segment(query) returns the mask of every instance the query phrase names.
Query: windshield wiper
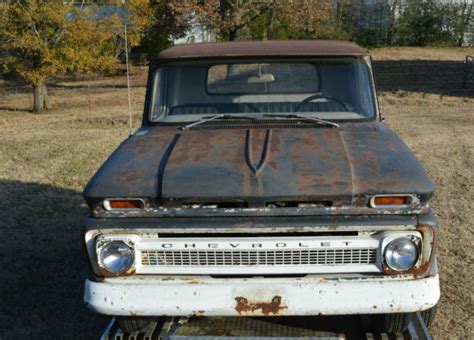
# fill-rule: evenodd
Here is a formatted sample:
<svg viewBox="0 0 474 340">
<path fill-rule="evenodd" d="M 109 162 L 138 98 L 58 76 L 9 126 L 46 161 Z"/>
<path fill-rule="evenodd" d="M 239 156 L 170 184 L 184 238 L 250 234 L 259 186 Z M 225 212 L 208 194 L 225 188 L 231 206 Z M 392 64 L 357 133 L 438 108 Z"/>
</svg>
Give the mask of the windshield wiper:
<svg viewBox="0 0 474 340">
<path fill-rule="evenodd" d="M 186 125 L 180 128 L 182 130 L 188 130 L 193 127 L 207 122 L 219 119 L 250 119 L 255 120 L 258 118 L 252 116 L 236 114 L 237 115 L 229 114 L 218 114 L 218 115 L 203 117 L 199 120 L 192 123 Z"/>
<path fill-rule="evenodd" d="M 332 126 L 337 128 L 341 126 L 340 125 L 336 123 L 329 121 L 316 117 L 310 117 L 302 115 L 296 114 L 265 114 L 261 115 L 264 117 L 289 118 L 296 118 L 312 122 L 317 123 L 321 125 L 327 125 Z"/>
</svg>

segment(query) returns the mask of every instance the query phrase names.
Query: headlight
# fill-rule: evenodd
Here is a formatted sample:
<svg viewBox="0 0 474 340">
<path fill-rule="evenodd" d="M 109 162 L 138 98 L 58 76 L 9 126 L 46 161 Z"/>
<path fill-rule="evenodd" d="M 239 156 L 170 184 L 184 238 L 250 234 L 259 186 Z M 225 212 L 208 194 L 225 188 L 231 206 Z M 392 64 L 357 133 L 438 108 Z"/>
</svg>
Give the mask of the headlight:
<svg viewBox="0 0 474 340">
<path fill-rule="evenodd" d="M 386 264 L 393 270 L 402 272 L 411 269 L 416 263 L 418 259 L 418 249 L 414 242 L 410 238 L 406 237 L 401 237 L 393 240 L 387 245 L 384 252 L 384 256 Z"/>
<path fill-rule="evenodd" d="M 123 273 L 129 270 L 133 266 L 134 262 L 134 253 L 132 248 L 123 241 L 117 240 L 105 243 L 99 250 L 99 260 L 104 269 L 111 273 L 118 275 Z"/>
</svg>

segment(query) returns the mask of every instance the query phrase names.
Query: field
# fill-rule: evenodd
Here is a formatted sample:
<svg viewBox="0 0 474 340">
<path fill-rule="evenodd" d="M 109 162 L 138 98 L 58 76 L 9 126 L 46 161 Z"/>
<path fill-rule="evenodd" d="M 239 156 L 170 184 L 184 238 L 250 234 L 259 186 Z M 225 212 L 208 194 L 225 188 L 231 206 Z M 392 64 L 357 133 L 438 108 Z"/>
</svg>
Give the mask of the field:
<svg viewBox="0 0 474 340">
<path fill-rule="evenodd" d="M 128 134 L 127 94 L 124 75 L 90 80 L 63 80 L 51 84 L 49 92 L 55 108 L 38 116 L 29 112 L 32 100 L 29 88 L 8 81 L 0 82 L 0 201 L 4 205 L 0 212 L 0 265 L 2 269 L 0 284 L 0 339 L 67 337 L 98 338 L 108 319 L 89 312 L 82 304 L 83 280 L 87 273 L 80 237 L 81 220 L 87 211 L 81 196 L 82 188 L 107 156 Z M 381 111 L 391 127 L 397 131 L 422 162 L 437 186 L 437 192 L 432 204 L 442 227 L 439 255 L 442 283 L 442 297 L 437 318 L 431 331 L 436 339 L 467 338 L 474 333 L 472 295 L 474 195 L 473 187 L 474 115 L 474 89 L 462 89 L 463 61 L 466 54 L 474 55 L 474 49 L 443 49 L 387 48 L 373 51 Z M 146 69 L 135 68 L 132 80 L 134 128 L 138 127 L 145 91 Z"/>
</svg>

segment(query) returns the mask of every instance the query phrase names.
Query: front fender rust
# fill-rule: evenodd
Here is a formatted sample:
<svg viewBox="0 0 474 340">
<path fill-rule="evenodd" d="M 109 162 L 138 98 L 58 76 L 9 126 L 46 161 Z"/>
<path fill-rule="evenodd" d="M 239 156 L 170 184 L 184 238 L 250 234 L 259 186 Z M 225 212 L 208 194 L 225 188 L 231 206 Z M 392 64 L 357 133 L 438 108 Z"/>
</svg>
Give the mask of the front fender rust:
<svg viewBox="0 0 474 340">
<path fill-rule="evenodd" d="M 287 306 L 282 305 L 282 296 L 274 296 L 270 302 L 266 302 L 258 301 L 259 302 L 250 301 L 244 297 L 240 296 L 235 298 L 236 304 L 235 310 L 241 315 L 262 315 L 266 316 L 271 315 L 279 315 L 282 311 L 287 309 Z"/>
<path fill-rule="evenodd" d="M 437 271 L 435 270 L 436 254 L 437 246 L 439 235 L 439 230 L 438 225 L 434 226 L 426 224 L 421 224 L 417 226 L 416 230 L 423 235 L 423 240 L 421 245 L 422 253 L 422 260 L 421 264 L 405 272 L 398 272 L 391 269 L 383 262 L 383 269 L 386 274 L 392 275 L 409 274 L 413 275 L 417 278 L 423 278 L 436 275 Z"/>
</svg>

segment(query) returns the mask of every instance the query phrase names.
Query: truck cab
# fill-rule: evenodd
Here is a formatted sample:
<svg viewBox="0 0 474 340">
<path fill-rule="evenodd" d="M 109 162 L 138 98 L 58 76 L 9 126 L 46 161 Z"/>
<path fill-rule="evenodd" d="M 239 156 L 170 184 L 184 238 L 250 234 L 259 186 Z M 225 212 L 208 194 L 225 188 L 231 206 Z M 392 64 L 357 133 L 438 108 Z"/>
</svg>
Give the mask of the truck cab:
<svg viewBox="0 0 474 340">
<path fill-rule="evenodd" d="M 117 316 L 125 332 L 145 328 L 151 318 L 162 316 L 247 316 L 368 314 L 373 321 L 370 327 L 385 332 L 403 331 L 413 312 L 422 311 L 426 323 L 431 323 L 440 294 L 436 254 L 439 227 L 429 204 L 435 188 L 422 166 L 402 140 L 387 125 L 379 113 L 369 52 L 350 42 L 316 40 L 209 43 L 174 46 L 155 56 L 150 64 L 142 126 L 118 147 L 100 168 L 82 193 L 91 211 L 84 221 L 83 236 L 92 271 L 85 284 L 84 301 L 90 309 L 101 314 Z"/>
</svg>

